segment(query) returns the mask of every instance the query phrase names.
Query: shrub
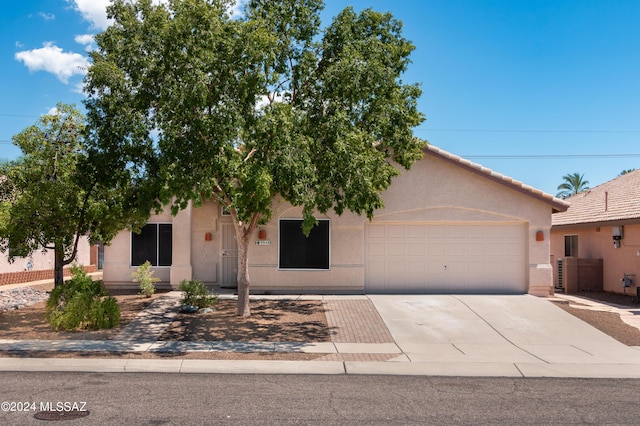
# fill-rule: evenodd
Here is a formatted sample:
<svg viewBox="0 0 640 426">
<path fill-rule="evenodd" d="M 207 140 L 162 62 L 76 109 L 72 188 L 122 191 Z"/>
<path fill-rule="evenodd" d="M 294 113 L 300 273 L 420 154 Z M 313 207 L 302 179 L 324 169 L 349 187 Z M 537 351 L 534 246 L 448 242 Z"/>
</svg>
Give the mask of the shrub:
<svg viewBox="0 0 640 426">
<path fill-rule="evenodd" d="M 149 261 L 147 261 L 139 266 L 137 270 L 131 274 L 132 280 L 134 282 L 139 282 L 140 293 L 147 297 L 151 297 L 155 292 L 155 282 L 159 282 L 161 280 L 157 277 L 153 277 L 154 271 L 151 270 L 151 265 Z"/>
<path fill-rule="evenodd" d="M 70 330 L 87 329 L 92 330 L 116 327 L 120 321 L 120 309 L 115 299 L 109 296 L 100 281 L 93 281 L 82 268 L 75 266 L 71 268 L 72 278 L 55 288 L 51 293 L 46 305 L 46 318 L 53 330 Z"/>
<path fill-rule="evenodd" d="M 182 302 L 184 305 L 195 306 L 199 308 L 203 308 L 213 306 L 217 303 L 217 295 L 211 295 L 202 281 L 194 280 L 183 280 L 179 285 L 178 289 L 184 292 L 184 296 Z"/>
</svg>

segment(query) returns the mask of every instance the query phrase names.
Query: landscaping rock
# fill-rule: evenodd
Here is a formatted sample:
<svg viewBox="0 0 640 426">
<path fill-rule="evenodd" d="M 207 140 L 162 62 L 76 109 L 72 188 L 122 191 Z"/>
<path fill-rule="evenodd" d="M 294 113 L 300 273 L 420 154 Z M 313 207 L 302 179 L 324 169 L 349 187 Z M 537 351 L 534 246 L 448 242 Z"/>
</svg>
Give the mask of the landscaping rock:
<svg viewBox="0 0 640 426">
<path fill-rule="evenodd" d="M 38 290 L 31 287 L 20 287 L 15 289 L 0 291 L 0 312 L 19 309 L 28 306 L 47 300 L 49 296 L 48 292 L 42 290 Z"/>
</svg>

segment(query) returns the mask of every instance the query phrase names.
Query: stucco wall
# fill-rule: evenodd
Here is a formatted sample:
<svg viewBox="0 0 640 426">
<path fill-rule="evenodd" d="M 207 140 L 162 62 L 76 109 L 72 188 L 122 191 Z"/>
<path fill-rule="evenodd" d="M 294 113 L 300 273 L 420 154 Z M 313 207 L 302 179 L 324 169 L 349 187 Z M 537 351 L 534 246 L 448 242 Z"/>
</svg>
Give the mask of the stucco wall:
<svg viewBox="0 0 640 426">
<path fill-rule="evenodd" d="M 31 266 L 30 270 L 53 270 L 54 266 L 54 254 L 52 250 L 44 252 L 37 250 L 28 257 L 24 258 L 20 257 L 15 259 L 12 263 L 9 263 L 7 255 L 0 252 L 0 273 L 17 272 L 26 271 L 29 262 Z M 78 253 L 76 257 L 76 263 L 83 265 L 90 265 L 90 248 L 88 238 L 81 237 L 78 247 Z"/>
<path fill-rule="evenodd" d="M 621 283 L 623 277 L 625 273 L 634 275 L 634 286 L 626 289 L 626 293 L 634 295 L 638 279 L 640 279 L 640 258 L 637 254 L 640 250 L 640 225 L 624 225 L 624 236 L 618 249 L 613 246 L 612 225 L 603 226 L 589 225 L 590 226 L 554 228 L 552 232 L 551 254 L 554 260 L 564 257 L 564 235 L 578 235 L 578 257 L 586 259 L 603 259 L 603 287 L 605 291 L 620 293 L 625 292 Z M 554 263 L 554 274 L 556 267 Z"/>
<path fill-rule="evenodd" d="M 300 219 L 302 215 L 302 209 L 291 207 L 288 203 L 278 202 L 274 205 L 273 221 L 261 228 L 266 231 L 269 245 L 258 245 L 252 243 L 249 251 L 251 284 L 258 290 L 278 291 L 301 290 L 312 288 L 328 292 L 362 292 L 364 288 L 364 218 L 347 212 L 340 217 L 334 214 L 317 215 L 317 219 L 330 219 L 330 269 L 313 271 L 278 270 L 278 220 L 283 219 Z M 258 239 L 257 231 L 252 242 Z"/>
<path fill-rule="evenodd" d="M 103 281 L 107 287 L 116 288 L 137 288 L 138 284 L 131 282 L 131 275 L 138 267 L 131 267 L 131 232 L 127 230 L 119 232 L 109 245 L 104 246 Z M 170 281 L 170 267 L 154 267 L 154 276 L 161 280 L 158 286 L 168 286 Z M 167 208 L 160 214 L 151 216 L 148 223 L 173 223 L 174 219 Z"/>
<path fill-rule="evenodd" d="M 526 231 L 528 264 L 524 265 L 528 291 L 533 294 L 548 295 L 553 289 L 552 271 L 549 259 L 549 230 L 551 222 L 551 206 L 543 201 L 448 162 L 439 157 L 428 154 L 410 170 L 398 176 L 384 195 L 386 207 L 376 212 L 374 221 L 438 223 L 451 222 L 497 222 L 522 224 Z M 256 245 L 258 229 L 252 239 L 249 252 L 251 284 L 254 291 L 279 291 L 364 292 L 365 260 L 364 249 L 366 217 L 346 212 L 340 218 L 331 212 L 317 217 L 330 219 L 330 269 L 319 271 L 278 270 L 278 220 L 302 218 L 301 210 L 276 199 L 273 206 L 273 216 L 271 222 L 261 227 L 267 234 L 268 245 Z M 195 207 L 172 218 L 167 210 L 161 215 L 152 217 L 150 222 L 173 222 L 174 264 L 171 268 L 156 268 L 156 276 L 176 287 L 180 278 L 192 277 L 210 283 L 219 283 L 222 275 L 222 228 L 231 221 L 230 217 L 221 215 L 219 207 L 211 202 L 205 202 L 202 207 Z M 122 232 L 105 250 L 104 279 L 108 285 L 130 283 L 130 274 L 135 268 L 130 267 L 130 232 Z M 538 242 L 535 237 L 537 231 L 544 232 L 544 241 Z M 206 240 L 205 235 L 211 233 L 211 240 Z"/>
</svg>

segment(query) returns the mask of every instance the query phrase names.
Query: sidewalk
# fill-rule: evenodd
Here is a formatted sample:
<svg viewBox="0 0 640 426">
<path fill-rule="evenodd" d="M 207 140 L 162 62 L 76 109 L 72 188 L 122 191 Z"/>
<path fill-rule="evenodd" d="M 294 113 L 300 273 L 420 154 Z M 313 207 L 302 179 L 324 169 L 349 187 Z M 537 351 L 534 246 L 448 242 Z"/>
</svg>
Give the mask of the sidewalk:
<svg viewBox="0 0 640 426">
<path fill-rule="evenodd" d="M 86 341 L 48 341 L 0 340 L 0 349 L 19 352 L 51 350 L 78 352 L 78 358 L 0 358 L 0 371 L 154 372 L 183 373 L 304 374 L 375 374 L 498 377 L 573 377 L 596 378 L 640 378 L 640 348 L 627 347 L 579 321 L 544 300 L 526 296 L 503 299 L 508 303 L 515 303 L 513 311 L 523 311 L 518 302 L 537 310 L 543 306 L 546 315 L 550 312 L 559 316 L 558 327 L 585 326 L 578 332 L 572 329 L 562 330 L 561 334 L 567 336 L 586 332 L 589 347 L 571 343 L 539 342 L 535 330 L 528 336 L 522 336 L 522 328 L 511 330 L 512 324 L 501 325 L 491 317 L 493 308 L 483 312 L 483 303 L 496 304 L 496 296 L 481 297 L 423 296 L 302 296 L 307 299 L 322 300 L 325 307 L 328 324 L 334 332 L 331 342 L 308 343 L 280 342 L 183 342 L 157 340 L 179 310 L 180 292 L 169 292 L 158 299 L 123 330 L 116 340 Z M 189 359 L 117 359 L 81 358 L 79 353 L 96 352 L 150 352 L 167 355 L 202 351 L 207 352 L 297 353 L 319 354 L 313 361 L 201 360 Z M 431 341 L 429 337 L 448 328 L 450 334 L 452 318 L 471 321 L 459 336 Z M 592 302 L 589 306 L 594 309 L 605 309 L 616 312 L 621 309 Z M 426 307 L 429 314 L 408 312 L 415 306 L 421 309 Z M 427 319 L 442 322 L 429 324 L 428 334 L 424 334 L 424 323 Z M 638 315 L 626 311 L 636 325 Z M 299 296 L 261 296 L 265 298 L 290 298 Z M 465 309 L 452 315 L 451 306 Z"/>
</svg>

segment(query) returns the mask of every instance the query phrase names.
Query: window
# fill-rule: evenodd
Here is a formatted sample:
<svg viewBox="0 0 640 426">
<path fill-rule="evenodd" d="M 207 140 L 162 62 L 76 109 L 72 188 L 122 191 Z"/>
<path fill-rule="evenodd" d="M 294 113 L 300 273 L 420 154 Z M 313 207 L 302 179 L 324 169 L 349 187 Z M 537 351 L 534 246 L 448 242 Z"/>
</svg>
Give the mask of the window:
<svg viewBox="0 0 640 426">
<path fill-rule="evenodd" d="M 132 233 L 131 258 L 131 266 L 139 266 L 148 260 L 153 266 L 170 266 L 172 261 L 172 224 L 147 224 L 141 230 L 140 234 Z"/>
<path fill-rule="evenodd" d="M 308 237 L 304 235 L 301 228 L 302 224 L 302 220 L 286 219 L 288 220 L 280 220 L 279 227 L 279 267 L 282 269 L 310 269 L 329 270 L 330 249 L 329 236 L 329 220 L 319 220 L 318 224 L 313 227 Z"/>
<path fill-rule="evenodd" d="M 565 245 L 565 257 L 578 257 L 578 235 L 565 235 L 564 239 Z"/>
</svg>

